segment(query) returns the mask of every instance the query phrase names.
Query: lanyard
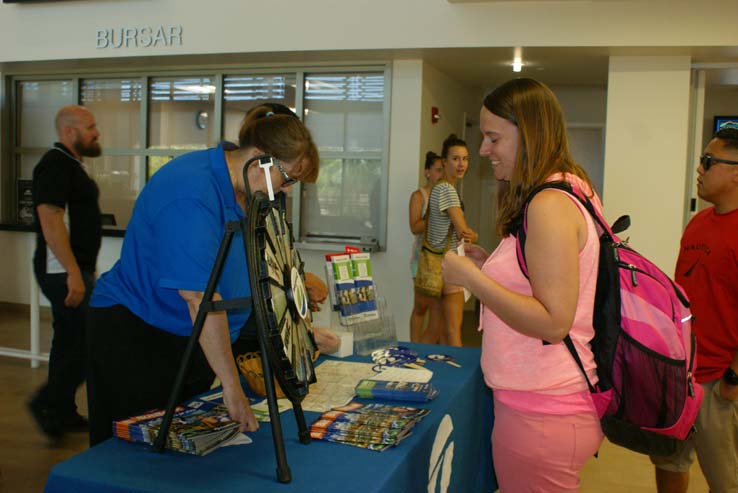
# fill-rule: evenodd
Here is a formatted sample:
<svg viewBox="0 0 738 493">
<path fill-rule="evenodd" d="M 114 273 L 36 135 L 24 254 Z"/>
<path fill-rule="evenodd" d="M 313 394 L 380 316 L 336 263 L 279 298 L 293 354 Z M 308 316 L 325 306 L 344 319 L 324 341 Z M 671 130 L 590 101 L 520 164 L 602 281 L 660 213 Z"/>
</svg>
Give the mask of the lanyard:
<svg viewBox="0 0 738 493">
<path fill-rule="evenodd" d="M 71 159 L 78 163 L 85 172 L 85 173 L 89 175 L 89 171 L 86 165 L 80 160 L 71 154 L 65 151 L 64 149 L 55 146 L 51 148 L 60 152 Z"/>
</svg>

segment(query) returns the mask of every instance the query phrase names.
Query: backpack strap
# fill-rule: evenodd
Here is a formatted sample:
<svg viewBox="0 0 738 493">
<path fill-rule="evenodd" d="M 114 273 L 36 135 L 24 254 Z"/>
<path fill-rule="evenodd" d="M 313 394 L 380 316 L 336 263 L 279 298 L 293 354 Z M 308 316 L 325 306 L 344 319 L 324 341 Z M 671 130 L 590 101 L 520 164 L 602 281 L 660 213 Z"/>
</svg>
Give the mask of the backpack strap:
<svg viewBox="0 0 738 493">
<path fill-rule="evenodd" d="M 529 275 L 525 255 L 525 245 L 527 237 L 527 213 L 530 203 L 538 192 L 548 189 L 555 189 L 563 191 L 574 197 L 583 205 L 595 222 L 602 230 L 602 235 L 609 239 L 618 239 L 608 224 L 586 195 L 580 190 L 571 186 L 567 181 L 555 181 L 545 183 L 533 189 L 526 198 L 520 213 L 516 219 L 516 251 L 518 263 L 524 276 L 529 279 Z M 597 392 L 587 375 L 580 357 L 569 334 L 563 340 L 563 341 L 584 376 L 591 393 Z M 542 340 L 543 345 L 551 344 L 547 341 Z"/>
<path fill-rule="evenodd" d="M 580 190 L 571 186 L 568 182 L 562 181 L 554 181 L 545 183 L 533 189 L 528 195 L 524 202 L 520 212 L 515 220 L 516 252 L 518 261 L 521 271 L 527 279 L 529 278 L 526 260 L 525 259 L 525 245 L 527 237 L 527 214 L 528 208 L 535 195 L 544 190 L 549 189 L 555 189 L 563 191 L 576 198 L 585 208 L 606 237 L 616 242 L 617 237 L 607 222 L 585 194 Z"/>
<path fill-rule="evenodd" d="M 573 341 L 568 334 L 563 340 L 563 341 L 577 364 L 583 375 L 587 383 L 590 393 L 596 393 L 596 389 L 591 383 L 587 375 L 580 357 L 574 345 Z M 546 343 L 546 341 L 543 342 Z"/>
<path fill-rule="evenodd" d="M 430 211 L 430 196 L 432 192 L 436 185 L 442 181 L 446 181 L 441 179 L 432 187 L 431 192 L 427 197 L 428 202 L 427 203 L 426 210 L 424 216 L 425 224 L 423 240 L 423 243 L 429 245 L 428 238 L 429 221 Z M 444 253 L 450 249 L 450 246 L 453 229 L 453 224 L 454 223 L 450 222 L 448 230 L 446 237 L 446 241 L 444 249 Z"/>
</svg>

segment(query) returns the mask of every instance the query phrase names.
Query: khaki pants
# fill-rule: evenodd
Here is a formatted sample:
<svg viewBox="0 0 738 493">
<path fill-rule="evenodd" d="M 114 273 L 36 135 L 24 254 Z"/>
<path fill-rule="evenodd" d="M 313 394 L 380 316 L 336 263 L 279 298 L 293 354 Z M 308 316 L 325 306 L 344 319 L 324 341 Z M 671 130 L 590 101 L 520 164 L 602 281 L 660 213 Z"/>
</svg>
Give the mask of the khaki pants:
<svg viewBox="0 0 738 493">
<path fill-rule="evenodd" d="M 696 432 L 686 441 L 677 453 L 669 457 L 651 457 L 651 461 L 660 469 L 677 472 L 687 472 L 694 460 L 696 452 L 700 465 L 711 491 L 718 493 L 738 493 L 738 400 L 730 402 L 719 397 L 719 379 L 702 384 L 704 391 L 704 398 L 695 423 Z"/>
</svg>

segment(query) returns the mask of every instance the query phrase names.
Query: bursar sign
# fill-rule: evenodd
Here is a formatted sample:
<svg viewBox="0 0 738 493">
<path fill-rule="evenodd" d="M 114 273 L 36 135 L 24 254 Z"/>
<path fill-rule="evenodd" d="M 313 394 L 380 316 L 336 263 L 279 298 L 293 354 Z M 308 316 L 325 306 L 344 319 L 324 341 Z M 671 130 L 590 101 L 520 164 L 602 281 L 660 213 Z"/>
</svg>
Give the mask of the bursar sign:
<svg viewBox="0 0 738 493">
<path fill-rule="evenodd" d="M 96 29 L 96 49 L 142 48 L 167 47 L 177 45 L 182 46 L 182 25 L 179 26 L 162 26 L 154 27 L 150 26 L 136 27 L 126 27 L 103 29 Z"/>
</svg>

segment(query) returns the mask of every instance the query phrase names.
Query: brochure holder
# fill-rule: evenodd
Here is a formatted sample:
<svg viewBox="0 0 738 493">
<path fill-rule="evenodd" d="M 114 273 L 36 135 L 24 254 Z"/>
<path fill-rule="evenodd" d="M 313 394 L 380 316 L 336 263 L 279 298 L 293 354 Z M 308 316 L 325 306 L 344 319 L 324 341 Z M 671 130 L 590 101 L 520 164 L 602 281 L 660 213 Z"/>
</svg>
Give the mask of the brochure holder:
<svg viewBox="0 0 738 493">
<path fill-rule="evenodd" d="M 373 279 L 370 254 L 348 246 L 344 252 L 327 254 L 325 258 L 326 279 L 328 284 L 332 308 L 338 315 L 342 329 L 353 334 L 353 354 L 366 355 L 379 348 L 394 344 L 396 340 L 396 332 L 394 320 L 387 308 L 386 300 L 379 295 Z"/>
<path fill-rule="evenodd" d="M 288 484 L 291 480 L 291 473 L 287 462 L 274 382 L 275 377 L 286 397 L 291 401 L 298 427 L 298 438 L 301 443 L 307 444 L 311 441 L 301 404 L 310 384 L 316 381 L 312 358 L 316 346 L 308 324 L 309 313 L 307 291 L 304 285 L 304 265 L 294 245 L 290 227 L 286 219 L 284 194 L 278 194 L 275 201 L 260 192 L 252 193 L 247 189 L 247 215 L 239 221 L 228 222 L 193 327 L 169 400 L 160 430 L 153 447 L 156 452 L 163 452 L 174 412 L 179 399 L 195 346 L 198 342 L 207 313 L 217 311 L 252 308 L 252 316 L 256 317 L 257 336 L 260 352 L 277 466 L 277 480 Z M 252 297 L 212 301 L 234 236 L 239 230 L 242 235 L 248 268 Z M 252 159 L 243 167 L 244 183 L 248 183 L 246 172 Z M 265 161 L 261 155 L 259 166 Z"/>
</svg>

